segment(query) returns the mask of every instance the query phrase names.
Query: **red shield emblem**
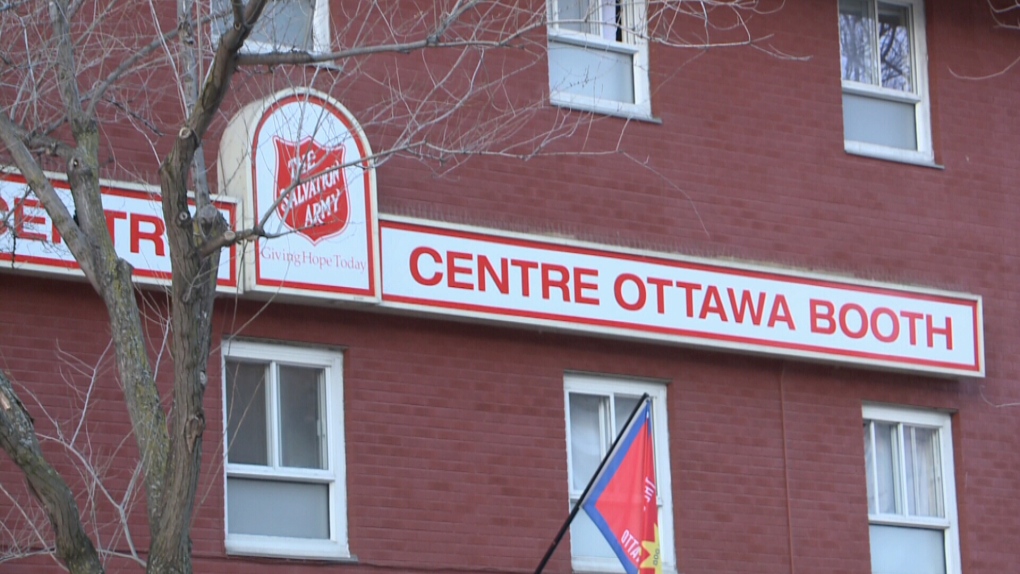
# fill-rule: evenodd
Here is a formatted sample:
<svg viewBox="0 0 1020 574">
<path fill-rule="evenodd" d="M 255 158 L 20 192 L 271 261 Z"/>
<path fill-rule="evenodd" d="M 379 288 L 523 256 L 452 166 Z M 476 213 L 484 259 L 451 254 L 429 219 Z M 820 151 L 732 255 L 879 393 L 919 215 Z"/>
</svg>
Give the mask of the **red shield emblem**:
<svg viewBox="0 0 1020 574">
<path fill-rule="evenodd" d="M 328 237 L 341 233 L 349 223 L 350 205 L 344 171 L 341 167 L 344 163 L 344 147 L 324 147 L 307 137 L 295 143 L 273 136 L 278 159 L 275 196 L 278 201 L 277 212 L 286 227 L 316 243 Z"/>
</svg>

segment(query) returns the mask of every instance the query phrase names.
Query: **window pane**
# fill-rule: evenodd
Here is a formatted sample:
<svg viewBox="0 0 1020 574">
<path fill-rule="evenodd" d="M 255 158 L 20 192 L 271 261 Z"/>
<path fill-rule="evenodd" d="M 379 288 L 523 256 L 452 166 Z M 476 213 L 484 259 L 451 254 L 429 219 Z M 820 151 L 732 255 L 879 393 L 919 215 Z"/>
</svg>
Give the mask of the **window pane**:
<svg viewBox="0 0 1020 574">
<path fill-rule="evenodd" d="M 329 538 L 329 484 L 320 484 L 228 478 L 227 483 L 228 533 L 323 539 Z"/>
<path fill-rule="evenodd" d="M 615 420 L 614 436 L 622 432 L 627 421 L 634 409 L 640 401 L 640 397 L 618 396 L 615 397 Z"/>
<path fill-rule="evenodd" d="M 839 27 L 841 54 L 842 79 L 877 85 L 876 62 L 874 52 L 876 27 L 873 13 L 871 0 L 839 0 Z"/>
<path fill-rule="evenodd" d="M 226 362 L 226 387 L 228 462 L 245 464 L 268 465 L 266 399 L 266 377 L 267 365 L 255 363 Z"/>
<path fill-rule="evenodd" d="M 619 25 L 622 13 L 618 0 L 557 0 L 557 26 L 561 29 L 590 34 L 597 35 L 611 41 L 621 41 Z"/>
<path fill-rule="evenodd" d="M 604 397 L 571 393 L 569 397 L 569 408 L 571 440 L 570 449 L 572 472 L 572 488 L 576 491 L 582 491 L 598 467 L 603 455 L 602 449 L 603 442 L 602 407 Z"/>
<path fill-rule="evenodd" d="M 619 25 L 620 24 L 622 15 L 617 0 L 601 0 L 600 11 L 600 27 L 601 31 L 600 35 L 604 38 L 611 41 L 622 41 Z"/>
<path fill-rule="evenodd" d="M 284 51 L 292 50 L 309 51 L 313 49 L 313 19 L 315 0 L 268 0 L 263 13 L 249 36 L 250 40 Z M 232 26 L 233 18 L 230 0 L 212 0 L 213 30 L 221 35 Z"/>
<path fill-rule="evenodd" d="M 868 459 L 866 466 L 868 470 L 868 478 L 869 512 L 892 514 L 897 513 L 895 469 L 895 426 L 887 423 L 874 423 L 873 427 L 875 432 L 874 453 L 869 448 L 866 452 Z M 871 500 L 876 502 L 872 508 Z"/>
<path fill-rule="evenodd" d="M 904 441 L 907 500 L 907 514 L 914 516 L 937 517 L 944 517 L 944 512 L 941 493 L 942 485 L 941 466 L 938 450 L 938 430 L 904 426 Z"/>
<path fill-rule="evenodd" d="M 312 17 L 316 0 L 270 0 L 266 5 L 262 15 L 249 37 L 251 40 L 282 48 L 294 48 L 300 50 L 312 50 Z"/>
<path fill-rule="evenodd" d="M 846 140 L 882 145 L 902 149 L 917 150 L 916 104 L 884 100 L 879 98 L 843 93 L 844 135 Z"/>
<path fill-rule="evenodd" d="M 324 454 L 324 438 L 319 430 L 324 427 L 322 407 L 322 369 L 287 366 L 279 366 L 280 440 L 281 462 L 282 466 L 321 469 L 326 468 L 326 458 Z"/>
<path fill-rule="evenodd" d="M 898 527 L 872 524 L 870 530 L 872 565 L 872 574 L 946 574 L 944 532 L 940 530 Z"/>
<path fill-rule="evenodd" d="M 573 465 L 573 488 L 579 492 L 584 489 L 597 468 L 610 445 L 608 424 L 608 397 L 588 395 L 571 394 L 570 406 L 571 426 L 571 450 Z M 572 554 L 576 556 L 615 559 L 615 554 L 603 536 L 586 513 L 582 511 L 577 514 L 570 528 Z M 621 430 L 629 413 L 626 403 L 630 402 L 631 410 L 635 401 L 626 397 L 615 397 L 615 429 Z M 583 465 L 579 470 L 578 464 Z"/>
<path fill-rule="evenodd" d="M 881 83 L 883 87 L 909 92 L 913 91 L 910 22 L 910 11 L 908 6 L 895 6 L 879 3 L 879 53 L 881 57 Z"/>
<path fill-rule="evenodd" d="M 548 55 L 550 75 L 550 86 L 552 91 L 585 96 L 598 100 L 626 103 L 634 103 L 634 84 L 633 53 L 619 52 L 592 47 L 586 47 L 550 41 Z"/>
<path fill-rule="evenodd" d="M 594 557 L 618 560 L 605 538 L 588 515 L 582 509 L 575 517 L 570 527 L 571 545 L 571 552 L 573 556 L 582 556 L 588 558 Z"/>
<path fill-rule="evenodd" d="M 586 33 L 595 33 L 597 29 L 590 22 L 591 18 L 590 15 L 594 13 L 594 9 L 590 4 L 591 0 L 558 0 L 557 5 L 558 10 L 557 19 L 560 23 L 558 26 L 562 29 Z"/>
</svg>

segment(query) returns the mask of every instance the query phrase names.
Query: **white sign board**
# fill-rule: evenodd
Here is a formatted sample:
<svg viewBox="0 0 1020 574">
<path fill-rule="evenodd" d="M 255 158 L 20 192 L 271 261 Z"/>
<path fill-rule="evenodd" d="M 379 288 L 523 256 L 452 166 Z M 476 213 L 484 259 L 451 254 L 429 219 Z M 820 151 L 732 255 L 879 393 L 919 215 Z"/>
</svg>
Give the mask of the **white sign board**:
<svg viewBox="0 0 1020 574">
<path fill-rule="evenodd" d="M 267 236 L 255 238 L 245 259 L 245 288 L 249 291 L 320 298 L 378 301 L 377 231 L 374 168 L 371 163 L 371 148 L 361 128 L 345 108 L 325 94 L 303 89 L 290 89 L 246 107 L 230 122 L 220 147 L 220 188 L 244 202 L 244 227 L 260 225 Z"/>
<path fill-rule="evenodd" d="M 984 374 L 980 297 L 975 296 L 706 261 L 635 251 L 611 251 L 599 246 L 394 218 L 381 222 L 383 301 L 384 306 L 620 336 L 934 373 L 979 376 Z"/>
<path fill-rule="evenodd" d="M 158 190 L 105 182 L 100 185 L 106 220 L 118 255 L 134 267 L 134 277 L 142 283 L 169 284 L 171 269 L 168 240 Z M 53 272 L 81 276 L 81 272 L 73 256 L 40 202 L 30 191 L 22 176 L 13 175 L 0 178 L 0 245 L 0 259 L 4 266 L 18 270 Z M 221 254 L 218 278 L 218 289 L 232 291 L 238 285 L 233 245 Z M 236 204 L 232 201 L 219 199 L 214 202 L 232 229 L 236 227 Z M 73 199 L 65 181 L 50 180 L 69 211 L 74 212 Z"/>
</svg>

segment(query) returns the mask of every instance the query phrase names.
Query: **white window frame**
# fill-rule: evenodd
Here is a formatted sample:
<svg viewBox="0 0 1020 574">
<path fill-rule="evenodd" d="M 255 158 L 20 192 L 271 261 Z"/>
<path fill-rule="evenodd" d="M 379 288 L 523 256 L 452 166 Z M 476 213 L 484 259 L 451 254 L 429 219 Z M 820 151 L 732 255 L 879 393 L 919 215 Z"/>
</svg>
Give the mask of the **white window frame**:
<svg viewBox="0 0 1020 574">
<path fill-rule="evenodd" d="M 924 5 L 924 0 L 868 0 L 876 10 L 876 18 L 879 3 L 907 7 L 910 14 L 911 62 L 913 92 L 907 92 L 849 80 L 842 80 L 842 89 L 844 94 L 860 96 L 881 100 L 913 104 L 917 149 L 913 150 L 845 139 L 845 149 L 847 153 L 900 162 L 934 166 L 934 154 L 932 138 L 929 88 L 927 71 L 928 63 L 926 43 Z"/>
<path fill-rule="evenodd" d="M 331 52 L 330 19 L 329 0 L 315 0 L 312 17 L 312 54 L 323 54 Z M 278 45 L 254 40 L 249 38 L 244 43 L 240 51 L 246 54 L 265 54 L 296 51 L 305 53 L 305 49 L 296 46 Z M 230 26 L 233 21 L 233 16 L 229 14 L 223 20 L 225 26 Z M 213 40 L 218 42 L 219 34 L 213 33 Z M 217 0 L 210 0 L 214 11 Z M 227 4 L 229 7 L 229 0 L 224 0 Z"/>
<path fill-rule="evenodd" d="M 663 562 L 663 572 L 677 573 L 669 450 L 668 424 L 666 402 L 666 384 L 647 381 L 573 373 L 567 373 L 564 379 L 564 390 L 569 502 L 568 510 L 583 492 L 573 489 L 573 470 L 571 452 L 570 393 L 606 396 L 623 395 L 637 399 L 646 392 L 652 399 L 652 417 L 659 513 L 660 550 Z M 610 573 L 616 574 L 624 572 L 624 568 L 617 558 L 604 559 L 592 557 L 575 556 L 572 544 L 571 554 L 573 572 Z M 615 412 L 608 419 L 615 422 Z M 608 450 L 610 445 L 604 445 L 604 450 Z"/>
<path fill-rule="evenodd" d="M 320 559 L 350 559 L 347 522 L 346 470 L 342 376 L 343 372 L 342 353 L 335 351 L 235 340 L 225 342 L 222 350 L 223 364 L 222 404 L 224 447 L 222 451 L 224 470 L 224 530 L 227 554 Z M 226 394 L 227 390 L 227 373 L 226 364 L 228 360 L 249 361 L 291 366 L 318 368 L 323 370 L 324 398 L 327 444 L 327 469 L 276 468 L 254 465 L 229 463 L 226 443 L 228 419 Z M 330 538 L 321 540 L 289 537 L 230 533 L 227 488 L 227 478 L 275 478 L 328 484 Z M 278 413 L 275 396 L 267 388 L 267 399 L 273 416 Z"/>
<path fill-rule="evenodd" d="M 941 469 L 944 518 L 909 516 L 904 514 L 872 513 L 868 514 L 869 524 L 936 530 L 943 531 L 944 537 L 946 574 L 961 574 L 961 564 L 955 482 L 955 467 L 953 457 L 951 416 L 945 412 L 887 405 L 865 404 L 862 410 L 864 424 L 876 422 L 908 425 L 938 430 L 938 434 Z M 871 482 L 875 477 L 866 477 Z"/>
<path fill-rule="evenodd" d="M 557 43 L 603 51 L 627 54 L 632 57 L 632 70 L 634 102 L 624 102 L 608 99 L 603 99 L 550 89 L 550 99 L 554 105 L 612 115 L 641 119 L 651 119 L 649 68 L 649 44 L 647 36 L 647 0 L 624 0 L 624 34 L 632 38 L 631 42 L 612 41 L 597 34 L 586 33 L 562 28 L 559 23 L 558 0 L 547 0 L 549 22 L 547 33 L 550 48 Z"/>
</svg>

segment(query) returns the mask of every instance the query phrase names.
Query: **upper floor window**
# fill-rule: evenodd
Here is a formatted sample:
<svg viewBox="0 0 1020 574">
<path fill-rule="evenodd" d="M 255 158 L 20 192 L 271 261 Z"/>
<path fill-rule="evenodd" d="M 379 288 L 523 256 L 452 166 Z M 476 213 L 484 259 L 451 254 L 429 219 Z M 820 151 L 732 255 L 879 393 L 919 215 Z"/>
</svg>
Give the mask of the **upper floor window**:
<svg viewBox="0 0 1020 574">
<path fill-rule="evenodd" d="M 576 504 L 589 481 L 645 393 L 652 397 L 652 423 L 655 458 L 658 513 L 662 563 L 666 573 L 676 571 L 666 410 L 666 386 L 661 384 L 573 374 L 565 378 L 570 508 Z M 573 570 L 579 572 L 624 572 L 622 564 L 595 524 L 585 512 L 579 512 L 570 526 L 570 542 Z"/>
<path fill-rule="evenodd" d="M 839 26 L 841 57 L 845 148 L 849 152 L 908 162 L 930 163 L 934 161 L 931 137 L 923 7 L 922 0 L 839 0 Z"/>
<path fill-rule="evenodd" d="M 648 71 L 648 41 L 646 29 L 646 0 L 549 0 L 548 52 L 551 98 L 553 104 L 605 113 L 638 117 L 651 116 Z"/>
<path fill-rule="evenodd" d="M 905 572 L 913 574 L 959 574 L 960 566 L 950 421 L 948 413 L 882 406 L 866 405 L 863 410 L 864 432 L 872 570 L 874 574 Z"/>
<path fill-rule="evenodd" d="M 342 366 L 340 354 L 328 351 L 235 341 L 224 345 L 224 399 L 226 435 L 226 548 L 230 553 L 317 558 L 344 558 L 349 556 L 347 539 L 342 396 Z"/>
<path fill-rule="evenodd" d="M 268 0 L 262 15 L 255 25 L 244 45 L 244 51 L 251 53 L 282 52 L 294 52 L 322 53 L 330 51 L 329 26 L 329 7 L 328 0 Z M 233 21 L 230 0 L 213 0 L 214 14 L 223 14 L 217 21 L 217 30 L 221 32 Z"/>
</svg>

